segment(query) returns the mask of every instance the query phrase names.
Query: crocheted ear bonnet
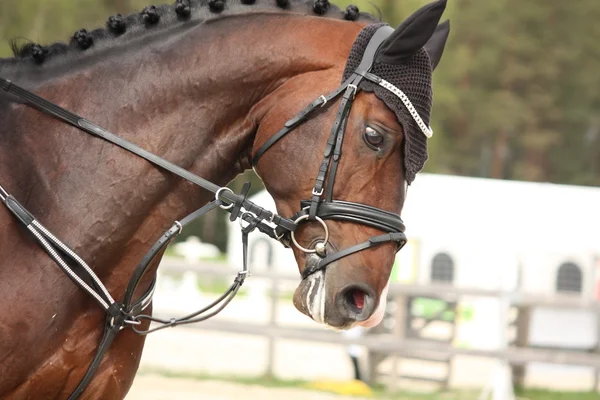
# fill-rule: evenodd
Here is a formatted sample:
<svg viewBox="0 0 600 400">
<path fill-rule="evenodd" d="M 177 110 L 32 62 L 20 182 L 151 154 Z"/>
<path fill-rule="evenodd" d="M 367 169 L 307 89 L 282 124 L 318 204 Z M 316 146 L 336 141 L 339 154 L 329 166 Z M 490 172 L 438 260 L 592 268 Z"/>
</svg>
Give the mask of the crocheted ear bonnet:
<svg viewBox="0 0 600 400">
<path fill-rule="evenodd" d="M 399 88 L 408 98 L 425 124 L 429 127 L 433 93 L 432 92 L 432 67 L 429 55 L 425 49 L 422 48 L 409 59 L 398 65 L 385 63 L 376 58 L 370 72 Z M 427 152 L 427 137 L 401 99 L 391 91 L 364 78 L 358 86 L 363 90 L 373 93 L 389 107 L 395 114 L 404 131 L 404 160 L 405 178 L 409 184 L 413 181 L 416 175 L 423 167 L 428 157 Z M 354 71 L 358 67 L 369 41 L 377 29 L 387 24 L 370 24 L 360 32 L 351 49 L 345 69 L 342 81 L 343 83 Z"/>
</svg>

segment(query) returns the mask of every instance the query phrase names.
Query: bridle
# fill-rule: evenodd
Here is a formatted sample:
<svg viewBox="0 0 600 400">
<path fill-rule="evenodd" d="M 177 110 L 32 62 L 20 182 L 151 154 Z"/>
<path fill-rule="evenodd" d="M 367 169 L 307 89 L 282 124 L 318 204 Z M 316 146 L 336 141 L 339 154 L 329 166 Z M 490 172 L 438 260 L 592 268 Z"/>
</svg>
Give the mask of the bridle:
<svg viewBox="0 0 600 400">
<path fill-rule="evenodd" d="M 363 204 L 332 199 L 334 183 L 341 154 L 345 129 L 352 103 L 363 78 L 394 92 L 403 102 L 424 133 L 431 132 L 402 91 L 389 83 L 369 72 L 379 46 L 394 30 L 388 26 L 379 28 L 368 44 L 361 63 L 351 76 L 337 89 L 330 94 L 321 96 L 293 118 L 285 123 L 284 127 L 259 148 L 252 160 L 255 166 L 263 154 L 278 141 L 306 120 L 313 111 L 342 96 L 339 109 L 329 137 L 310 200 L 301 202 L 301 210 L 290 219 L 280 216 L 257 205 L 246 199 L 250 186 L 246 183 L 238 195 L 230 189 L 214 184 L 129 142 L 81 117 L 1 77 L 0 88 L 21 99 L 27 104 L 65 123 L 118 146 L 178 176 L 215 194 L 214 200 L 172 225 L 151 248 L 137 266 L 127 288 L 122 302 L 115 301 L 104 285 L 85 261 L 46 228 L 0 184 L 0 200 L 22 225 L 27 229 L 42 248 L 77 286 L 89 294 L 105 312 L 106 316 L 103 335 L 94 358 L 81 381 L 68 400 L 77 399 L 88 385 L 118 332 L 128 326 L 142 335 L 164 328 L 203 321 L 219 313 L 235 296 L 248 273 L 247 262 L 248 233 L 257 229 L 287 246 L 292 243 L 305 253 L 315 253 L 322 258 L 317 264 L 303 271 L 303 279 L 341 258 L 384 243 L 396 243 L 398 251 L 405 243 L 404 226 L 400 217 L 393 213 Z M 230 212 L 230 221 L 240 220 L 243 246 L 243 267 L 228 290 L 214 302 L 196 312 L 183 317 L 164 320 L 143 314 L 143 310 L 150 304 L 154 290 L 156 277 L 143 295 L 138 300 L 132 297 L 148 268 L 187 224 L 218 207 Z M 381 230 L 385 233 L 335 253 L 325 254 L 329 234 L 325 219 L 357 223 Z M 302 221 L 318 221 L 325 229 L 325 238 L 312 249 L 304 248 L 297 243 L 293 232 Z M 137 329 L 144 319 L 161 324 L 156 328 L 145 330 Z"/>
<path fill-rule="evenodd" d="M 429 138 L 433 132 L 423 121 L 406 95 L 392 84 L 369 72 L 374 62 L 377 51 L 386 38 L 395 30 L 389 26 L 382 26 L 373 35 L 366 48 L 359 66 L 341 86 L 327 95 L 322 95 L 292 119 L 286 122 L 283 128 L 263 144 L 257 151 L 252 160 L 255 167 L 267 150 L 310 117 L 311 113 L 340 96 L 341 102 L 327 142 L 322 163 L 319 168 L 311 198 L 300 203 L 301 210 L 291 217 L 296 224 L 306 221 L 317 221 L 324 229 L 324 238 L 311 249 L 301 246 L 295 238 L 293 230 L 289 235 L 293 244 L 304 253 L 317 254 L 320 258 L 319 262 L 308 264 L 301 274 L 303 279 L 323 269 L 328 265 L 342 258 L 361 251 L 387 243 L 395 243 L 397 252 L 406 244 L 405 227 L 399 215 L 368 205 L 347 201 L 333 200 L 333 190 L 337 171 L 342 153 L 343 140 L 350 111 L 361 81 L 368 80 L 385 88 L 400 98 L 421 130 Z M 366 241 L 328 255 L 326 247 L 330 233 L 324 220 L 335 220 L 356 223 L 377 229 L 388 233 L 370 238 Z"/>
</svg>

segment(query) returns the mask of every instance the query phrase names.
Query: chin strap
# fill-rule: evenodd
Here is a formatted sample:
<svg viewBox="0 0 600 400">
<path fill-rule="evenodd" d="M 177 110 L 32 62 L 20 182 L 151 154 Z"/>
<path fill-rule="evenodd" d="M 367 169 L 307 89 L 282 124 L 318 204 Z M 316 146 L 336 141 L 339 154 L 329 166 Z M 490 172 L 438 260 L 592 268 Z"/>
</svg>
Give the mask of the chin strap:
<svg viewBox="0 0 600 400">
<path fill-rule="evenodd" d="M 328 265 L 344 257 L 373 247 L 392 242 L 397 244 L 397 252 L 405 245 L 407 240 L 405 234 L 402 232 L 394 232 L 386 234 L 372 237 L 366 241 L 344 249 L 323 258 L 319 262 L 304 269 L 302 273 L 302 278 L 305 279 L 312 274 L 323 269 Z"/>
</svg>

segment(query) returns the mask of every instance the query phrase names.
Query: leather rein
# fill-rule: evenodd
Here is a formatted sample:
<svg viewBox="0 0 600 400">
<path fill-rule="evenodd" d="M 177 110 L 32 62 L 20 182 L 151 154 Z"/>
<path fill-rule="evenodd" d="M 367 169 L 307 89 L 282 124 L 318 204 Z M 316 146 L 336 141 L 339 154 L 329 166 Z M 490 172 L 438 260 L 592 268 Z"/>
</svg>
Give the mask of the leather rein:
<svg viewBox="0 0 600 400">
<path fill-rule="evenodd" d="M 168 327 L 203 321 L 219 313 L 235 296 L 248 274 L 247 260 L 248 234 L 256 229 L 279 241 L 287 247 L 292 243 L 304 252 L 317 254 L 321 260 L 302 271 L 303 279 L 345 256 L 386 243 L 396 243 L 398 251 L 406 243 L 405 226 L 397 214 L 363 204 L 332 199 L 334 183 L 341 153 L 346 124 L 360 81 L 366 80 L 376 83 L 398 95 L 401 90 L 369 72 L 379 46 L 394 30 L 388 26 L 379 28 L 368 44 L 359 67 L 342 85 L 330 94 L 321 96 L 293 118 L 285 123 L 284 127 L 259 148 L 252 160 L 254 166 L 266 151 L 286 135 L 309 118 L 312 112 L 341 96 L 340 106 L 325 150 L 310 200 L 301 202 L 301 210 L 290 218 L 280 216 L 257 205 L 246 198 L 251 185 L 246 182 L 238 195 L 230 189 L 214 184 L 168 161 L 21 87 L 0 76 L 0 88 L 21 99 L 34 108 L 80 130 L 118 146 L 146 160 L 156 166 L 170 172 L 215 194 L 214 200 L 172 225 L 156 242 L 138 264 L 128 285 L 122 302 L 115 301 L 97 276 L 85 261 L 46 228 L 0 184 L 0 200 L 23 226 L 27 229 L 42 248 L 73 282 L 92 297 L 106 313 L 103 335 L 94 358 L 82 380 L 68 399 L 75 400 L 81 395 L 91 380 L 118 332 L 128 326 L 137 333 L 143 335 Z M 143 314 L 143 310 L 150 304 L 156 283 L 156 275 L 147 291 L 137 300 L 133 297 L 142 277 L 150 266 L 186 225 L 218 207 L 230 212 L 230 221 L 240 220 L 243 246 L 243 269 L 238 273 L 229 289 L 211 304 L 185 317 L 164 320 Z M 386 234 L 372 237 L 367 241 L 328 255 L 326 250 L 329 234 L 326 219 L 354 222 L 381 230 Z M 315 221 L 321 223 L 326 237 L 312 249 L 303 248 L 297 242 L 293 233 L 302 221 Z M 152 329 L 142 330 L 138 327 L 145 319 L 160 324 Z M 412 115 L 420 126 L 424 125 L 416 112 Z M 414 108 L 407 98 L 405 104 L 409 110 Z"/>
</svg>

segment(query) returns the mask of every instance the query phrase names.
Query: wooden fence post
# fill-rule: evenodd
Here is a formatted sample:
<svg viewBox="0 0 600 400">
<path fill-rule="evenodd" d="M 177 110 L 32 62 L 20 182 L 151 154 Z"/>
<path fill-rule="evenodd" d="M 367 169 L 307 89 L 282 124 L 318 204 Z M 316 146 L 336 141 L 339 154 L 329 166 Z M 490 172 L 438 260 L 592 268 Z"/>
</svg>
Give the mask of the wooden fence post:
<svg viewBox="0 0 600 400">
<path fill-rule="evenodd" d="M 278 302 L 279 292 L 279 279 L 277 274 L 275 274 L 271 281 L 272 283 L 270 293 L 270 298 L 271 302 L 269 324 L 271 328 L 278 328 L 277 319 Z M 276 338 L 272 335 L 268 335 L 267 363 L 265 374 L 266 377 L 270 378 L 274 377 L 274 366 L 275 352 Z"/>
<path fill-rule="evenodd" d="M 519 306 L 516 321 L 516 335 L 514 343 L 515 347 L 524 348 L 528 347 L 531 315 L 531 307 L 525 306 Z M 511 365 L 512 373 L 513 386 L 522 387 L 525 385 L 526 371 L 526 364 L 519 365 Z"/>
<path fill-rule="evenodd" d="M 596 334 L 597 340 L 595 349 L 594 353 L 600 357 L 600 309 L 597 309 L 595 314 L 596 318 Z M 594 378 L 592 392 L 596 392 L 600 390 L 599 384 L 600 382 L 600 368 L 595 368 L 594 373 Z"/>
<path fill-rule="evenodd" d="M 400 295 L 395 297 L 395 302 L 396 308 L 395 312 L 394 337 L 399 341 L 403 341 L 406 336 L 408 316 L 410 311 L 408 310 L 409 304 L 408 297 Z M 399 352 L 395 352 L 392 361 L 392 368 L 387 387 L 388 392 L 392 393 L 397 391 L 397 384 L 399 379 L 398 368 L 398 364 L 400 356 Z"/>
</svg>

